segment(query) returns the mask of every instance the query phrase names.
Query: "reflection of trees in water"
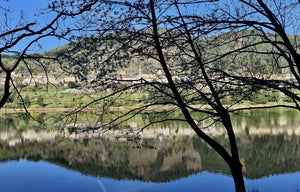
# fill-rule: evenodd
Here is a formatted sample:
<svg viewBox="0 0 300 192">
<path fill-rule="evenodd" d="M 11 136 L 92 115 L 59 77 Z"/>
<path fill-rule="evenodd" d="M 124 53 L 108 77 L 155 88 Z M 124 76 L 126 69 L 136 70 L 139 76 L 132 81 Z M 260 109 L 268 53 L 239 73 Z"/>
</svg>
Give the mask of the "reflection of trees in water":
<svg viewBox="0 0 300 192">
<path fill-rule="evenodd" d="M 300 153 L 299 149 L 300 145 L 300 137 L 295 135 L 290 136 L 284 135 L 266 135 L 262 136 L 256 135 L 250 136 L 242 136 L 237 138 L 238 145 L 240 150 L 240 156 L 242 163 L 244 167 L 243 169 L 245 177 L 252 179 L 267 176 L 274 174 L 292 173 L 295 172 L 300 171 Z M 209 171 L 222 170 L 222 173 L 229 173 L 222 167 L 226 167 L 221 160 L 219 161 L 215 156 L 212 151 L 207 149 L 203 150 L 201 149 L 200 153 L 202 160 L 202 164 L 205 169 Z M 225 140 L 220 138 L 220 142 L 224 144 L 226 147 L 230 147 L 225 143 Z M 212 161 L 221 163 L 210 163 Z M 196 140 L 196 144 L 200 142 Z M 218 166 L 214 167 L 215 164 Z"/>
<path fill-rule="evenodd" d="M 84 174 L 103 177 L 111 177 L 117 179 L 136 179 L 148 181 L 165 181 L 183 177 L 201 171 L 201 160 L 199 155 L 192 147 L 192 141 L 187 138 L 181 138 L 180 140 L 176 139 L 162 140 L 164 141 L 154 140 L 150 140 L 144 141 L 142 145 L 135 143 L 124 143 L 105 140 L 96 142 L 94 141 L 87 142 L 83 140 L 75 142 L 64 140 L 60 142 L 25 142 L 14 147 L 9 147 L 9 144 L 1 143 L 1 161 L 5 161 L 12 159 L 25 158 L 29 160 L 43 160 L 65 167 L 79 171 Z"/>
<path fill-rule="evenodd" d="M 11 129 L 15 129 L 19 126 L 16 125 L 15 118 L 8 117 L 4 116 L 0 116 L 0 122 L 2 131 L 4 129 L 13 128 Z"/>
<path fill-rule="evenodd" d="M 27 118 L 20 119 L 0 116 L 0 122 L 2 126 L 0 132 L 0 140 L 3 140 L 3 133 L 7 133 L 7 141 L 0 141 L 0 160 L 5 161 L 23 158 L 36 161 L 41 160 L 47 161 L 67 168 L 76 170 L 84 174 L 103 177 L 109 177 L 117 179 L 134 179 L 159 182 L 172 180 L 183 177 L 202 171 L 222 173 L 231 175 L 226 165 L 215 152 L 197 138 L 187 137 L 178 137 L 178 135 L 189 135 L 186 129 L 191 131 L 185 123 L 169 121 L 154 125 L 144 130 L 150 139 L 144 139 L 142 145 L 137 143 L 130 144 L 123 142 L 104 140 L 89 140 L 81 138 L 75 142 L 52 140 L 47 139 L 52 138 L 59 132 L 44 130 L 37 133 L 31 130 L 32 122 Z M 300 133 L 299 122 L 299 113 L 291 110 L 270 110 L 266 112 L 256 110 L 233 114 L 233 120 L 239 136 L 237 140 L 239 147 L 244 174 L 248 178 L 258 178 L 274 174 L 288 173 L 300 171 L 300 152 L 299 148 L 300 138 L 296 133 Z M 128 128 L 137 128 L 151 122 L 164 118 L 169 114 L 155 113 L 150 113 L 135 117 L 124 126 Z M 219 141 L 228 148 L 227 141 L 221 129 L 216 126 L 208 129 L 212 134 L 219 135 Z M 9 138 L 19 137 L 14 147 L 10 146 Z M 36 117 L 46 122 L 47 118 L 46 114 L 36 114 Z M 96 114 L 86 114 L 83 119 L 93 119 Z M 293 130 L 290 135 L 289 130 Z"/>
<path fill-rule="evenodd" d="M 298 111 L 283 109 L 271 109 L 269 110 L 253 110 L 241 112 L 238 112 L 232 115 L 232 119 L 236 134 L 239 135 L 279 135 L 284 133 L 290 135 L 295 134 L 300 136 L 300 127 L 298 126 L 300 122 L 300 114 Z M 152 122 L 156 122 L 165 119 L 178 119 L 182 118 L 179 113 L 169 113 L 165 110 L 160 112 L 153 112 L 145 113 L 141 115 L 137 115 L 129 121 L 121 124 L 116 130 L 137 130 Z M 165 121 L 148 126 L 145 130 L 144 138 L 149 138 L 148 133 L 153 138 L 160 134 L 165 136 L 170 132 L 172 136 L 176 136 L 174 132 L 178 133 L 182 132 L 182 135 L 194 135 L 193 131 L 187 131 L 191 130 L 187 123 L 182 121 Z M 23 131 L 35 128 L 39 132 L 42 126 L 34 121 L 24 116 L 11 117 L 7 116 L 0 116 L 0 124 L 2 125 L 0 132 L 4 130 L 17 130 L 21 135 Z M 57 130 L 58 126 L 60 131 L 64 128 L 56 125 L 56 119 L 48 117 L 55 114 L 37 113 L 34 115 L 37 120 L 43 123 L 43 127 L 47 128 L 47 130 Z M 99 124 L 92 122 L 97 120 L 97 113 L 87 112 L 78 117 L 78 131 L 80 131 L 82 127 L 81 125 L 96 126 Z M 225 131 L 222 126 L 218 126 L 218 124 L 214 124 L 210 127 L 211 121 L 198 122 L 204 127 L 206 132 L 210 135 L 219 136 L 225 133 Z M 114 115 L 114 113 L 122 113 L 114 111 L 106 114 L 105 118 L 108 122 Z M 203 119 L 206 114 L 194 113 L 194 119 Z M 84 134 L 89 134 L 88 132 Z"/>
<path fill-rule="evenodd" d="M 81 139 L 74 142 L 67 140 L 62 140 L 34 142 L 23 142 L 11 148 L 6 142 L 0 143 L 0 161 L 17 160 L 15 159 L 24 158 L 35 161 L 42 160 L 64 167 L 78 171 L 84 174 L 100 177 L 110 177 L 116 179 L 136 179 L 146 181 L 162 182 L 180 178 L 203 171 L 231 174 L 226 165 L 218 155 L 205 144 L 195 137 L 173 137 L 160 140 L 144 140 L 140 143 L 130 142 L 121 142 L 106 140 L 93 140 Z M 300 171 L 300 138 L 297 136 L 286 136 L 282 135 L 274 136 L 269 136 L 242 136 L 237 139 L 241 155 L 241 160 L 244 166 L 244 170 L 246 178 L 258 178 L 274 174 L 290 173 Z M 225 145 L 227 144 L 225 138 L 220 137 L 219 141 Z"/>
<path fill-rule="evenodd" d="M 30 129 L 34 128 L 33 125 L 37 125 L 37 122 L 32 120 L 27 114 L 15 113 L 17 114 L 1 115 L 0 116 L 0 126 L 1 124 L 0 130 L 23 130 Z M 42 113 L 36 115 L 41 116 L 45 116 L 48 114 Z"/>
<path fill-rule="evenodd" d="M 287 125 L 292 127 L 296 127 L 299 123 L 299 118 L 300 114 L 299 112 L 295 110 L 281 109 L 271 109 L 267 110 L 252 110 L 241 112 L 235 113 L 233 116 L 234 122 L 237 127 L 244 127 L 242 126 L 246 125 L 249 127 L 254 127 L 258 128 L 263 126 L 266 127 L 274 128 Z"/>
<path fill-rule="evenodd" d="M 277 135 L 286 134 L 291 135 L 293 134 L 300 135 L 300 126 L 299 128 L 300 120 L 300 113 L 294 110 L 280 109 L 271 109 L 269 110 L 253 110 L 235 113 L 232 118 L 234 126 L 238 135 Z"/>
<path fill-rule="evenodd" d="M 241 151 L 241 158 L 245 158 L 245 162 L 247 166 L 247 171 L 246 176 L 250 178 L 256 178 L 273 174 L 291 173 L 292 172 L 300 171 L 300 153 L 299 149 L 300 145 L 300 140 L 299 136 L 294 136 L 279 135 L 277 136 L 259 136 L 253 137 L 249 140 L 249 144 L 240 142 L 242 146 Z"/>
</svg>

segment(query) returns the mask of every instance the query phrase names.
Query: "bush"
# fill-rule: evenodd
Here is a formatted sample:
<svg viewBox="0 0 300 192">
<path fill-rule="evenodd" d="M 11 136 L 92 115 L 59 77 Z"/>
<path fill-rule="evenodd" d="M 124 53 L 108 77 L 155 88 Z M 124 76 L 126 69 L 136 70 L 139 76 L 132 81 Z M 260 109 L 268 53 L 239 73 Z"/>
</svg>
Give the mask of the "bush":
<svg viewBox="0 0 300 192">
<path fill-rule="evenodd" d="M 37 104 L 41 107 L 44 107 L 44 98 L 40 95 L 37 100 Z"/>
<path fill-rule="evenodd" d="M 69 82 L 68 85 L 69 88 L 77 88 L 79 86 L 74 82 Z"/>
<path fill-rule="evenodd" d="M 265 95 L 261 94 L 260 94 L 256 96 L 254 102 L 257 104 L 266 104 L 268 101 L 267 97 Z"/>
<path fill-rule="evenodd" d="M 28 95 L 26 95 L 24 99 L 24 102 L 25 106 L 30 107 L 31 103 L 30 99 Z"/>
</svg>

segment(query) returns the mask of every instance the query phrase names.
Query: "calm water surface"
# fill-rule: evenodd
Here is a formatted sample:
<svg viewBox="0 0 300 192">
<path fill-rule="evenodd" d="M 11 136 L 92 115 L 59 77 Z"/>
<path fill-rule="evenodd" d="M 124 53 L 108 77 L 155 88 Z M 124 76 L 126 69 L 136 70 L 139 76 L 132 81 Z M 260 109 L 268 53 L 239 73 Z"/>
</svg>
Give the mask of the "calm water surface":
<svg viewBox="0 0 300 192">
<path fill-rule="evenodd" d="M 201 191 L 205 192 L 234 191 L 234 184 L 227 167 L 219 156 L 190 132 L 185 125 L 176 123 L 164 124 L 151 128 L 143 140 L 137 142 L 121 141 L 110 138 L 93 140 L 80 138 L 74 141 L 71 136 L 67 139 L 55 138 L 56 131 L 44 130 L 32 130 L 20 127 L 25 123 L 11 119 L 3 118 L 0 133 L 0 192 L 39 191 L 68 191 L 72 192 L 81 191 L 113 192 L 130 191 L 134 192 L 143 191 Z M 258 111 L 236 114 L 234 118 L 234 124 L 238 137 L 238 142 L 247 191 L 287 191 L 296 192 L 300 190 L 300 116 L 298 112 L 283 110 L 271 110 L 263 113 Z M 208 131 L 226 146 L 226 137 L 217 126 Z M 135 123 L 131 122 L 131 126 L 139 126 L 139 122 L 145 121 L 137 119 Z"/>
<path fill-rule="evenodd" d="M 222 174 L 203 172 L 179 179 L 167 182 L 160 183 L 148 182 L 144 182 L 136 180 L 118 180 L 102 177 L 95 177 L 84 175 L 78 172 L 70 170 L 42 161 L 34 162 L 22 159 L 18 161 L 12 161 L 0 164 L 0 178 L 1 180 L 0 185 L 1 191 L 15 192 L 22 191 L 41 192 L 39 191 L 50 192 L 56 191 L 75 192 L 87 191 L 96 192 L 115 192 L 130 191 L 134 192 L 169 191 L 198 191 L 209 192 L 230 191 L 234 191 L 234 185 L 230 176 Z M 247 178 L 245 181 L 248 191 L 258 190 L 261 191 L 297 191 L 300 187 L 299 179 L 300 177 L 300 173 L 294 173 L 290 174 L 275 175 L 253 180 Z"/>
</svg>

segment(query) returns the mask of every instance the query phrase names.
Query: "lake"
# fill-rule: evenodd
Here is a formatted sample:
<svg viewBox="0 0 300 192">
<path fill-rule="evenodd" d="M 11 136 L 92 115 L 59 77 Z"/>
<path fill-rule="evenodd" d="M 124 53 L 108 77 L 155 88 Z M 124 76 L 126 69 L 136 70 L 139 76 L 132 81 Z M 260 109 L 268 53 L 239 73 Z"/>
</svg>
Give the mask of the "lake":
<svg viewBox="0 0 300 192">
<path fill-rule="evenodd" d="M 107 192 L 130 191 L 134 192 L 143 191 L 182 191 L 225 192 L 234 191 L 234 184 L 228 168 L 221 158 L 208 146 L 199 139 L 185 123 L 173 121 L 153 125 L 142 131 L 138 140 L 119 136 L 128 134 L 128 130 L 136 130 L 150 121 L 160 117 L 154 116 L 145 118 L 138 116 L 128 122 L 123 130 L 112 130 L 100 133 L 96 130 L 84 132 L 70 131 L 70 128 L 64 129 L 51 126 L 52 121 L 46 122 L 44 127 L 37 127 L 35 123 L 25 118 L 10 116 L 0 116 L 0 192 L 28 191 L 32 192 L 37 191 L 88 191 Z M 300 191 L 300 113 L 296 111 L 281 109 L 262 111 L 250 111 L 237 113 L 232 116 L 241 158 L 247 191 L 271 192 L 288 191 L 295 192 Z M 216 125 L 205 130 L 226 147 L 227 138 L 221 126 Z M 43 114 L 39 119 L 46 119 L 47 115 Z M 85 125 L 83 121 L 79 125 Z"/>
</svg>

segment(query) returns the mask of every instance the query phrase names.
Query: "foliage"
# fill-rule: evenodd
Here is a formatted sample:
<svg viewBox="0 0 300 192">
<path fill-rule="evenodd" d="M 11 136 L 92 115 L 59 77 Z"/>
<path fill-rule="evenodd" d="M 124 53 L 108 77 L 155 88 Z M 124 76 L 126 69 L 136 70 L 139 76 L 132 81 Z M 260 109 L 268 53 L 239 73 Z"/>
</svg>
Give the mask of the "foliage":
<svg viewBox="0 0 300 192">
<path fill-rule="evenodd" d="M 41 95 L 39 95 L 36 103 L 41 107 L 44 107 L 44 97 Z"/>
<path fill-rule="evenodd" d="M 24 98 L 24 104 L 28 107 L 30 107 L 31 103 L 31 101 L 28 95 L 27 94 Z"/>
<path fill-rule="evenodd" d="M 77 88 L 78 86 L 76 83 L 71 81 L 72 82 L 68 82 L 68 87 L 71 88 Z"/>
</svg>

